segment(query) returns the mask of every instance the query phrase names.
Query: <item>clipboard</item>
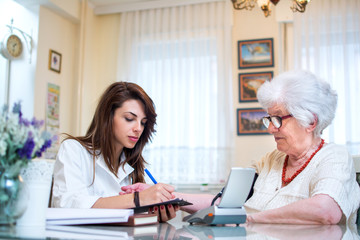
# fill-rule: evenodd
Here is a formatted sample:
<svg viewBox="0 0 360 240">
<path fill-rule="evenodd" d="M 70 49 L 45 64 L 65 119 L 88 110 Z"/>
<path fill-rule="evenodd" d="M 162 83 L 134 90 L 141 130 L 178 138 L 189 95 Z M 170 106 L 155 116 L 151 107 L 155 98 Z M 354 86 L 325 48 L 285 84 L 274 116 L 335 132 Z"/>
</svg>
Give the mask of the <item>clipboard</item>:
<svg viewBox="0 0 360 240">
<path fill-rule="evenodd" d="M 191 203 L 179 198 L 177 198 L 167 201 L 153 204 L 149 205 L 146 205 L 138 207 L 132 208 L 136 214 L 138 213 L 147 212 L 149 209 L 150 208 L 157 206 L 159 207 L 161 205 L 167 205 L 169 204 L 182 206 L 191 205 L 193 204 Z"/>
</svg>

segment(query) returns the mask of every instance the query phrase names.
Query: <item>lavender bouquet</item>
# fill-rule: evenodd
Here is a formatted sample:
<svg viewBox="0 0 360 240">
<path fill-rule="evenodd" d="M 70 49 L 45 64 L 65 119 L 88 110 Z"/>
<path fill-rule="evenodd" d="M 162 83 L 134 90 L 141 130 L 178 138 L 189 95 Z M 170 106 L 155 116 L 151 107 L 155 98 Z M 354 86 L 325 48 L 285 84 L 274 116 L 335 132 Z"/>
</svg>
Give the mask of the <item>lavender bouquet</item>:
<svg viewBox="0 0 360 240">
<path fill-rule="evenodd" d="M 0 117 L 0 172 L 5 171 L 9 173 L 18 174 L 21 168 L 25 167 L 30 160 L 36 157 L 40 157 L 45 150 L 50 147 L 52 143 L 55 139 L 48 133 L 40 130 L 45 121 L 39 121 L 34 118 L 30 121 L 22 117 L 21 107 L 21 103 L 19 102 L 14 104 L 12 111 L 8 111 L 8 106 L 3 107 Z"/>
</svg>

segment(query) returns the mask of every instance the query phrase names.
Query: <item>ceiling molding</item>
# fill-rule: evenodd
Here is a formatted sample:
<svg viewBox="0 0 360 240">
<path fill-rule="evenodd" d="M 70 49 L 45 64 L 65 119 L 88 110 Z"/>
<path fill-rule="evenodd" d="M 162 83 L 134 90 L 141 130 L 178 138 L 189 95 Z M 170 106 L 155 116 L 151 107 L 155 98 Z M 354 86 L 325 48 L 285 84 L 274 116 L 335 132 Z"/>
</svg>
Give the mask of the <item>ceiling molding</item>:
<svg viewBox="0 0 360 240">
<path fill-rule="evenodd" d="M 57 14 L 67 19 L 76 24 L 80 23 L 80 0 L 65 0 L 60 1 L 58 0 L 13 0 L 16 2 L 21 5 L 25 8 L 29 10 L 38 14 L 39 12 L 40 6 L 43 6 L 51 10 Z"/>
<path fill-rule="evenodd" d="M 153 9 L 179 6 L 195 4 L 211 2 L 226 1 L 224 0 L 169 0 L 153 0 L 155 1 L 133 2 L 118 4 L 114 4 L 103 6 L 99 6 L 94 8 L 94 13 L 97 15 L 101 15 L 118 13 L 131 11 L 135 11 Z"/>
</svg>

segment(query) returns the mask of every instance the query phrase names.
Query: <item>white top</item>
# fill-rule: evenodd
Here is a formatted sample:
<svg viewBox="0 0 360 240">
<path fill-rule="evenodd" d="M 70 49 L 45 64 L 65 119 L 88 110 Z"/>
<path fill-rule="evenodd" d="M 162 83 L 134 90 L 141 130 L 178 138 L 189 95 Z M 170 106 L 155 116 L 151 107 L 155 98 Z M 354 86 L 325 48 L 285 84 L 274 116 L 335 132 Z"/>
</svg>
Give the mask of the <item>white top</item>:
<svg viewBox="0 0 360 240">
<path fill-rule="evenodd" d="M 92 155 L 76 140 L 65 140 L 61 145 L 57 155 L 56 161 L 54 167 L 54 181 L 53 186 L 51 207 L 74 208 L 91 208 L 100 197 L 118 196 L 121 191 L 121 186 L 125 186 L 131 184 L 129 175 L 135 170 L 127 163 L 124 165 L 124 169 L 120 167 L 116 176 L 110 172 L 102 156 L 102 155 L 95 158 L 95 179 L 92 185 L 94 175 L 93 174 L 94 167 Z M 120 160 L 124 161 L 124 155 Z"/>
<path fill-rule="evenodd" d="M 282 188 L 282 170 L 286 154 L 276 150 L 268 154 L 255 164 L 256 171 L 259 175 L 256 182 L 253 195 L 244 205 L 248 213 L 257 212 L 281 207 L 300 200 L 309 198 L 319 194 L 327 194 L 337 202 L 346 218 L 348 223 L 355 223 L 357 209 L 360 205 L 360 188 L 356 180 L 356 175 L 352 158 L 347 151 L 345 147 L 333 144 L 327 144 L 316 154 L 305 169 L 286 186 Z"/>
</svg>

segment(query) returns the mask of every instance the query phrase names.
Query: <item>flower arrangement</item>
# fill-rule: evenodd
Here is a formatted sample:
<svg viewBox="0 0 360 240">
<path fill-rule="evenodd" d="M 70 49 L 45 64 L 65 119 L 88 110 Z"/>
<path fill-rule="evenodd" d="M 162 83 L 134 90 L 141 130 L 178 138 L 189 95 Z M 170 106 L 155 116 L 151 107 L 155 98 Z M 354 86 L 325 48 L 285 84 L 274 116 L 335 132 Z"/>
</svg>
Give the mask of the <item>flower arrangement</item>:
<svg viewBox="0 0 360 240">
<path fill-rule="evenodd" d="M 36 157 L 40 157 L 45 150 L 50 147 L 52 143 L 55 139 L 48 133 L 40 130 L 45 121 L 39 121 L 34 118 L 30 121 L 22 117 L 21 107 L 21 103 L 19 102 L 14 104 L 12 111 L 10 113 L 7 106 L 3 107 L 0 117 L 0 171 L 12 172 L 16 174 L 24 167 L 25 167 L 30 160 Z"/>
</svg>

